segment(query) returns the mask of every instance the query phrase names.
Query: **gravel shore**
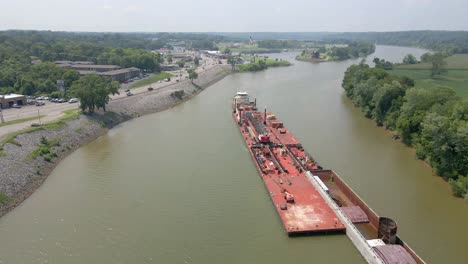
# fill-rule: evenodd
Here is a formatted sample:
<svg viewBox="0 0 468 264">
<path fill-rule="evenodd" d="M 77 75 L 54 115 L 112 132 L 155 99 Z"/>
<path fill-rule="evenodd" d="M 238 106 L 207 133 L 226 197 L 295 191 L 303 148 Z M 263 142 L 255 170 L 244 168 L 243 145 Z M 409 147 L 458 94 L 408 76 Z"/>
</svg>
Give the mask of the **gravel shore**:
<svg viewBox="0 0 468 264">
<path fill-rule="evenodd" d="M 0 156 L 0 193 L 6 195 L 7 199 L 0 204 L 0 216 L 10 211 L 24 200 L 38 188 L 61 160 L 81 146 L 104 134 L 112 127 L 129 119 L 164 110 L 193 97 L 209 86 L 223 78 L 230 73 L 230 66 L 224 65 L 218 65 L 200 74 L 194 82 L 187 80 L 155 90 L 142 93 L 130 97 L 113 100 L 108 104 L 106 113 L 100 112 L 90 115 L 82 115 L 75 119 L 67 121 L 65 125 L 57 129 L 47 129 L 18 135 L 15 139 L 16 144 L 6 143 L 3 147 L 3 152 Z M 32 153 L 41 145 L 41 138 L 46 138 L 49 142 L 54 141 L 59 143 L 49 149 L 58 156 L 47 162 L 43 156 L 33 157 Z"/>
</svg>

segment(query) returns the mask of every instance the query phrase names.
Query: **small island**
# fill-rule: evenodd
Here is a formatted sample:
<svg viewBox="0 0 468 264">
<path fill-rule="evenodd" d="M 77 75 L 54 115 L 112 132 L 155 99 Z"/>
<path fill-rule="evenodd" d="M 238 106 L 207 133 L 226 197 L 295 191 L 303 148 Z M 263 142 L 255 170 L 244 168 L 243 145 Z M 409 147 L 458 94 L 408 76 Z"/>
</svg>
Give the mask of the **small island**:
<svg viewBox="0 0 468 264">
<path fill-rule="evenodd" d="M 315 62 L 338 61 L 366 56 L 373 53 L 375 50 L 375 45 L 367 42 L 362 42 L 346 41 L 346 43 L 331 44 L 317 43 L 309 43 L 304 45 L 306 49 L 303 49 L 301 54 L 296 56 L 296 60 L 302 61 Z"/>
<path fill-rule="evenodd" d="M 271 58 L 267 56 L 251 55 L 244 55 L 239 58 L 239 59 L 242 64 L 238 65 L 238 71 L 242 72 L 251 71 L 259 71 L 264 70 L 270 67 L 279 67 L 288 66 L 292 65 L 289 61 L 277 58 Z"/>
</svg>

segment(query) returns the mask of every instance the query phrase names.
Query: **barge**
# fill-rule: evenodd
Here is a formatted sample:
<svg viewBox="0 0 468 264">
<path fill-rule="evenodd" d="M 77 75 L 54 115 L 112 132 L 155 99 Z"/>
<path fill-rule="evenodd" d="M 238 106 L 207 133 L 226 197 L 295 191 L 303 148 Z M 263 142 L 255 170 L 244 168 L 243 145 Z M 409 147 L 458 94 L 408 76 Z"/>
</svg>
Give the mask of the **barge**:
<svg viewBox="0 0 468 264">
<path fill-rule="evenodd" d="M 345 232 L 369 263 L 399 263 L 404 264 L 425 263 L 397 234 L 397 223 L 389 218 L 378 216 L 333 170 L 324 170 L 310 154 L 306 152 L 300 143 L 278 119 L 271 113 L 266 111 L 262 112 L 257 111 L 256 100 L 252 102 L 246 92 L 238 92 L 232 101 L 233 117 L 238 125 L 243 138 L 260 176 L 263 181 L 278 214 L 288 235 L 340 232 Z"/>
</svg>

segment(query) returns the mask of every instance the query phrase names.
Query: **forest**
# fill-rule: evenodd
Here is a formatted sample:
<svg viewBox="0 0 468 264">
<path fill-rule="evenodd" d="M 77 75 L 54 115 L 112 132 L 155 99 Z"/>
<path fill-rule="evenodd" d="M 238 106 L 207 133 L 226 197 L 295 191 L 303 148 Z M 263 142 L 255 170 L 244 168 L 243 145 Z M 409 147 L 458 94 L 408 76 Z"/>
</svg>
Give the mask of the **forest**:
<svg viewBox="0 0 468 264">
<path fill-rule="evenodd" d="M 299 41 L 295 40 L 279 40 L 271 39 L 267 39 L 265 40 L 261 40 L 257 41 L 258 46 L 259 48 L 278 49 L 290 49 L 299 48 L 301 47 L 301 43 Z"/>
<path fill-rule="evenodd" d="M 402 142 L 415 148 L 417 157 L 429 163 L 437 174 L 448 180 L 452 188 L 454 195 L 468 199 L 468 99 L 459 97 L 452 88 L 443 86 L 424 87 L 414 87 L 414 80 L 407 77 L 392 75 L 387 71 L 381 68 L 372 68 L 363 62 L 359 64 L 350 66 L 345 73 L 342 84 L 346 94 L 352 101 L 367 117 L 373 119 L 377 124 L 395 132 L 394 138 L 401 138 Z"/>
<path fill-rule="evenodd" d="M 331 58 L 328 60 L 344 60 L 352 58 L 364 57 L 374 52 L 375 50 L 375 45 L 369 42 L 358 41 L 336 40 L 330 40 L 330 43 L 339 44 L 344 44 L 344 46 L 333 46 L 326 54 Z"/>
<path fill-rule="evenodd" d="M 412 31 L 390 32 L 359 32 L 337 33 L 323 36 L 323 40 L 336 39 L 336 38 L 360 41 L 365 41 L 382 45 L 406 46 L 419 47 L 443 52 L 454 53 L 468 53 L 468 31 L 428 31 Z"/>
<path fill-rule="evenodd" d="M 78 80 L 79 76 L 77 71 L 57 67 L 53 62 L 57 60 L 90 61 L 100 64 L 114 64 L 123 67 L 136 67 L 148 72 L 158 72 L 162 59 L 159 54 L 150 52 L 150 50 L 158 49 L 165 46 L 170 48 L 172 43 L 179 43 L 198 48 L 213 48 L 214 42 L 226 39 L 225 37 L 203 34 L 165 33 L 84 33 L 37 31 L 11 31 L 0 32 L 0 94 L 11 93 L 19 93 L 27 95 L 48 94 L 56 91 L 56 80 L 61 79 L 65 80 L 65 87 L 71 87 L 73 81 Z M 31 64 L 35 59 L 44 62 L 37 64 Z"/>
</svg>

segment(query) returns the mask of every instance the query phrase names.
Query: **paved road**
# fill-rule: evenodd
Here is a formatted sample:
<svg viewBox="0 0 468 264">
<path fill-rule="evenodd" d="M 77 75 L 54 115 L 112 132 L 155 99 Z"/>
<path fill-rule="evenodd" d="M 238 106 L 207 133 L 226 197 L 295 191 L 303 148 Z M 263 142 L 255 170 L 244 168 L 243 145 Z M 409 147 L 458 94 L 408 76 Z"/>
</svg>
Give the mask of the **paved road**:
<svg viewBox="0 0 468 264">
<path fill-rule="evenodd" d="M 41 118 L 41 122 L 48 122 L 56 119 L 62 116 L 65 110 L 76 109 L 80 106 L 78 103 L 71 104 L 69 103 L 54 103 L 47 101 L 42 101 L 46 103 L 44 106 L 27 105 L 20 109 L 16 109 L 12 108 L 3 110 L 4 121 L 9 121 L 41 115 L 45 115 L 45 117 Z M 186 70 L 173 71 L 174 74 L 182 73 L 182 77 L 172 77 L 170 82 L 152 83 L 152 84 L 137 88 L 131 90 L 133 94 L 139 94 L 147 91 L 150 86 L 155 89 L 161 89 L 168 86 L 176 84 L 178 80 L 183 81 L 188 80 L 184 77 L 188 75 Z M 9 133 L 30 127 L 32 123 L 38 122 L 38 120 L 33 120 L 11 125 L 0 127 L 0 138 Z M 197 73 L 201 73 L 218 65 L 217 60 L 212 59 L 207 57 L 203 57 L 202 63 L 196 70 Z M 111 96 L 111 100 L 121 99 L 127 97 L 126 93 L 124 92 L 130 84 L 122 84 L 119 90 L 120 94 L 118 95 Z M 224 65 L 227 61 L 223 61 Z"/>
</svg>

